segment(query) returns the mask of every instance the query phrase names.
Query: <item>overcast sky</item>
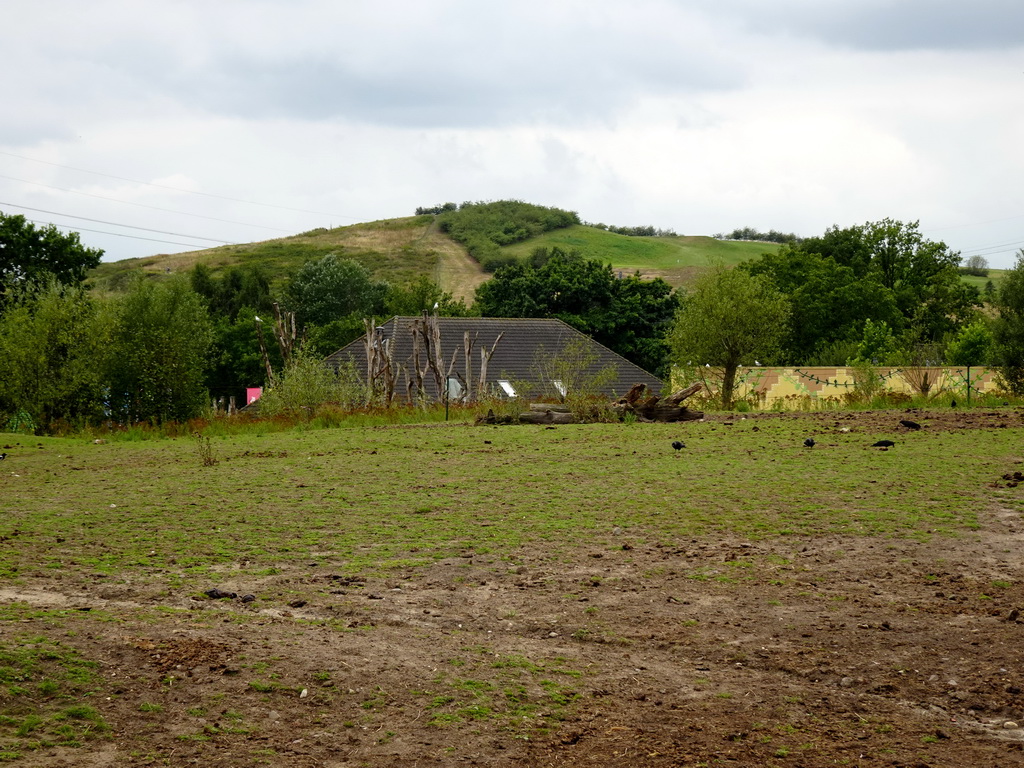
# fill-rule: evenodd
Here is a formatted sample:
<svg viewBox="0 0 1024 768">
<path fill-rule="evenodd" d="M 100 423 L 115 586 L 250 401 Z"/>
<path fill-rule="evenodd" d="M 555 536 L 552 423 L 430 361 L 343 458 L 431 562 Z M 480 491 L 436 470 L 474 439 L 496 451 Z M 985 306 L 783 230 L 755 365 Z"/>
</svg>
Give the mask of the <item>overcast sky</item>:
<svg viewBox="0 0 1024 768">
<path fill-rule="evenodd" d="M 511 198 L 574 210 L 586 221 L 671 228 L 680 234 L 708 235 L 745 226 L 811 235 L 884 217 L 919 222 L 925 236 L 1007 268 L 1024 244 L 1024 3 L 1016 0 L 524 0 L 504 3 L 460 0 L 6 0 L 0 32 L 0 57 L 5 71 L 0 126 L 0 211 L 73 228 L 113 260 L 284 236 L 312 229 L 410 215 L 418 205 Z"/>
</svg>

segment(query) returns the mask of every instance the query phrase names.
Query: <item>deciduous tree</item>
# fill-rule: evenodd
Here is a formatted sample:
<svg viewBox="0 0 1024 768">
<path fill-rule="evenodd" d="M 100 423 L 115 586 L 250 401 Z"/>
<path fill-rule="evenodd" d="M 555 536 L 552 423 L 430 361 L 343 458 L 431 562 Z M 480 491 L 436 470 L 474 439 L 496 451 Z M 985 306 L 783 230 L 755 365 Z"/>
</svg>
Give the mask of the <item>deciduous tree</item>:
<svg viewBox="0 0 1024 768">
<path fill-rule="evenodd" d="M 994 329 L 996 362 L 1001 366 L 1001 376 L 1003 384 L 1016 395 L 1024 395 L 1024 249 L 1018 253 L 1014 267 L 1006 272 L 1000 285 L 996 302 L 999 314 Z"/>
<path fill-rule="evenodd" d="M 350 259 L 341 258 L 334 254 L 329 254 L 321 259 L 306 262 L 291 279 L 285 291 L 285 304 L 288 310 L 295 312 L 300 325 L 324 325 L 352 314 L 357 314 L 363 317 L 380 314 L 389 287 L 386 282 L 374 280 L 370 271 L 363 265 Z"/>
<path fill-rule="evenodd" d="M 128 293 L 114 301 L 108 340 L 105 370 L 110 390 L 110 409 L 115 419 L 128 423 L 143 421 L 184 421 L 202 413 L 208 406 L 204 374 L 208 364 L 212 336 L 210 320 L 205 306 L 183 276 L 156 282 L 139 277 Z"/>
<path fill-rule="evenodd" d="M 767 358 L 776 351 L 785 334 L 790 310 L 786 297 L 766 279 L 740 270 L 718 267 L 700 278 L 683 301 L 669 339 L 675 361 L 682 365 L 691 361 L 721 367 L 723 371 L 722 407 L 731 407 L 738 365 L 752 363 L 756 357 Z"/>
<path fill-rule="evenodd" d="M 619 278 L 610 266 L 576 252 L 567 253 L 554 247 L 546 258 L 531 260 L 541 265 L 518 263 L 498 270 L 492 279 L 477 288 L 474 308 L 486 317 L 552 317 L 560 319 L 648 371 L 661 375 L 666 374 L 667 348 L 665 337 L 679 302 L 670 286 L 662 279 L 642 280 L 637 274 Z"/>
<path fill-rule="evenodd" d="M 20 412 L 27 413 L 40 432 L 50 432 L 63 422 L 79 426 L 86 422 L 98 420 L 103 414 L 103 384 L 97 360 L 100 356 L 100 337 L 97 305 L 80 286 L 64 286 L 51 279 L 36 288 L 21 286 L 12 289 L 7 310 L 0 318 L 0 417 Z"/>
<path fill-rule="evenodd" d="M 98 265 L 104 252 L 100 249 L 88 248 L 82 245 L 77 232 L 61 233 L 53 224 L 38 228 L 20 215 L 6 215 L 0 212 L 0 312 L 6 290 L 15 285 L 43 284 L 49 277 L 66 286 L 82 282 L 88 270 Z"/>
</svg>

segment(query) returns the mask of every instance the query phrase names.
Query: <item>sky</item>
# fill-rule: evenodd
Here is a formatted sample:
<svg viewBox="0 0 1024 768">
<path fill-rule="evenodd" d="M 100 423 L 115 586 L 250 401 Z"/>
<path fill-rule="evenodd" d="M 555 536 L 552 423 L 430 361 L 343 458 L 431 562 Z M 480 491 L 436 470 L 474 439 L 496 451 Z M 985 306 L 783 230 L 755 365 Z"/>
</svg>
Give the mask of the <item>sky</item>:
<svg viewBox="0 0 1024 768">
<path fill-rule="evenodd" d="M 918 223 L 922 234 L 998 268 L 1009 268 L 1024 245 L 1024 4 L 1017 0 L 594 0 L 202 0 L 5 0 L 0 56 L 5 70 L 0 126 L 0 212 L 80 232 L 83 244 L 104 249 L 108 261 L 282 237 L 314 229 L 412 215 L 419 205 L 511 199 L 576 211 L 584 222 L 671 229 L 682 235 L 711 235 L 745 226 L 806 236 L 886 218 Z"/>
</svg>

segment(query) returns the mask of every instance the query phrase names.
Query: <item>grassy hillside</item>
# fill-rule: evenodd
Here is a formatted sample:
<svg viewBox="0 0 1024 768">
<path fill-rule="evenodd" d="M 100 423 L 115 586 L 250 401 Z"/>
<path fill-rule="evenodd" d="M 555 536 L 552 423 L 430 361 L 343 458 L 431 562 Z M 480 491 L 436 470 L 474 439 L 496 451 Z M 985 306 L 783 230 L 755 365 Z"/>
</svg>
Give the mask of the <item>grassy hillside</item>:
<svg viewBox="0 0 1024 768">
<path fill-rule="evenodd" d="M 997 269 L 989 269 L 986 277 L 966 275 L 962 275 L 962 280 L 970 285 L 974 285 L 980 292 L 981 290 L 983 297 L 986 284 L 990 281 L 997 290 L 1007 270 Z"/>
<path fill-rule="evenodd" d="M 578 225 L 567 228 L 551 231 L 522 243 L 509 246 L 503 250 L 518 256 L 526 256 L 537 247 L 559 247 L 566 250 L 578 249 L 587 256 L 611 264 L 618 269 L 633 271 L 638 270 L 646 276 L 661 276 L 672 285 L 677 286 L 690 282 L 700 270 L 718 263 L 733 267 L 743 261 L 756 258 L 766 252 L 775 252 L 780 247 L 775 243 L 739 241 L 724 241 L 705 236 L 647 237 L 634 237 L 616 234 L 590 226 Z"/>
<path fill-rule="evenodd" d="M 155 275 L 188 271 L 198 263 L 204 263 L 217 275 L 225 269 L 246 264 L 257 264 L 268 273 L 275 284 L 281 284 L 288 274 L 310 259 L 318 259 L 329 253 L 335 253 L 359 262 L 371 270 L 376 277 L 400 284 L 424 273 L 457 296 L 470 297 L 475 289 L 486 277 L 461 246 L 439 231 L 432 215 L 419 216 L 371 222 L 329 229 L 317 229 L 290 237 L 170 255 L 166 254 L 101 264 L 91 273 L 90 280 L 98 290 L 116 289 L 135 271 Z"/>
<path fill-rule="evenodd" d="M 255 264 L 265 269 L 275 284 L 282 284 L 288 274 L 306 262 L 333 252 L 362 263 L 378 277 L 399 284 L 424 273 L 453 295 L 470 301 L 477 286 L 489 277 L 463 246 L 441 232 L 433 215 L 422 215 L 327 229 L 320 229 L 284 238 L 176 254 L 160 254 L 143 258 L 101 263 L 91 274 L 90 283 L 98 290 L 117 290 L 134 272 L 156 275 L 188 271 L 199 262 L 207 265 L 215 275 L 232 266 Z M 558 246 L 564 249 L 578 249 L 588 256 L 630 272 L 640 270 L 645 276 L 660 276 L 676 287 L 690 281 L 703 268 L 719 261 L 730 266 L 777 248 L 775 244 L 716 240 L 709 237 L 628 237 L 581 224 L 543 234 L 503 248 L 503 252 L 526 257 L 534 248 Z"/>
<path fill-rule="evenodd" d="M 96 290 L 116 290 L 134 272 L 156 275 L 188 271 L 197 263 L 204 263 L 216 274 L 232 266 L 255 264 L 265 269 L 277 286 L 283 283 L 289 273 L 299 268 L 304 262 L 333 252 L 359 262 L 371 270 L 377 278 L 399 284 L 425 274 L 455 296 L 471 302 L 476 288 L 489 277 L 463 246 L 441 231 L 435 216 L 428 214 L 327 229 L 318 229 L 290 237 L 170 255 L 166 254 L 102 264 L 91 273 L 90 280 Z M 526 258 L 537 247 L 576 249 L 617 269 L 663 279 L 675 287 L 690 283 L 703 270 L 716 263 L 732 266 L 778 249 L 777 243 L 719 240 L 707 236 L 631 237 L 584 225 L 575 225 L 546 232 L 500 249 L 502 253 Z M 988 279 L 998 286 L 1003 270 L 990 270 L 989 278 L 963 277 L 982 291 Z"/>
</svg>

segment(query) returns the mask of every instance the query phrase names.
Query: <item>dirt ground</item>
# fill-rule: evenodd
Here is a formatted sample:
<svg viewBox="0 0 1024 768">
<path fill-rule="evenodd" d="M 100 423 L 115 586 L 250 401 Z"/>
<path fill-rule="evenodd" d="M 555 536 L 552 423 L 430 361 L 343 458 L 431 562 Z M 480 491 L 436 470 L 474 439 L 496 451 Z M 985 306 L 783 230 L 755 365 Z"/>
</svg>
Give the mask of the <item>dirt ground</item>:
<svg viewBox="0 0 1024 768">
<path fill-rule="evenodd" d="M 1014 467 L 1007 467 L 1009 478 L 991 477 L 993 504 L 980 512 L 980 530 L 955 538 L 907 539 L 843 538 L 752 541 L 709 538 L 637 543 L 621 535 L 621 546 L 581 550 L 555 562 L 542 547 L 507 561 L 495 554 L 469 552 L 390 580 L 345 577 L 297 566 L 266 577 L 262 584 L 235 584 L 229 572 L 217 587 L 255 591 L 256 601 L 155 595 L 130 584 L 80 583 L 38 578 L 16 590 L 0 590 L 0 601 L 81 609 L 62 620 L 56 638 L 100 662 L 107 691 L 97 705 L 113 734 L 80 748 L 32 752 L 22 763 L 37 766 L 171 765 L 308 767 L 475 765 L 504 766 L 1024 766 L 1024 526 L 1015 505 Z M 928 413 L 928 430 L 987 429 L 1022 425 L 1019 412 Z M 818 427 L 872 429 L 872 413 L 755 417 L 804 418 Z M 287 605 L 269 605 L 258 596 L 272 584 L 287 584 L 303 597 Z M 45 618 L 29 618 L 17 631 L 57 633 Z M 189 609 L 155 623 L 151 612 L 160 606 Z M 714 578 L 736 572 L 736 564 L 748 564 L 743 579 Z M 121 616 L 121 622 L 98 622 L 92 611 Z"/>
</svg>

